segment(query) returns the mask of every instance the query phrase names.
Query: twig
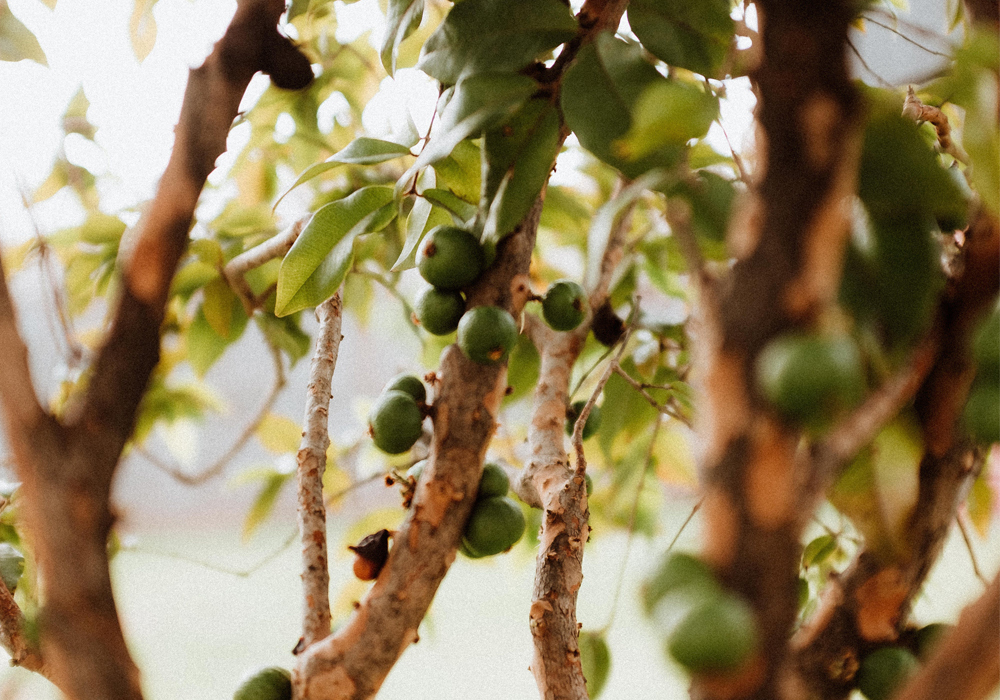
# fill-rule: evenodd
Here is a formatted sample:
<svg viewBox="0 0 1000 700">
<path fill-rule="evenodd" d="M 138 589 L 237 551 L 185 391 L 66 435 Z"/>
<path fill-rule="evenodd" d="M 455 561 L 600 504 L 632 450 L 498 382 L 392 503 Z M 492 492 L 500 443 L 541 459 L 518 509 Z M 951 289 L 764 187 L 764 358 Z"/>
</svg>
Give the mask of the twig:
<svg viewBox="0 0 1000 700">
<path fill-rule="evenodd" d="M 671 406 L 667 404 L 661 404 L 645 390 L 644 385 L 635 380 L 624 370 L 617 364 L 613 371 L 621 377 L 631 386 L 654 408 L 660 413 L 675 419 L 691 427 L 690 421 L 679 413 Z"/>
<path fill-rule="evenodd" d="M 907 42 L 919 48 L 929 54 L 950 59 L 951 55 L 947 53 L 940 52 L 929 48 L 923 45 L 904 34 L 898 29 L 875 19 L 868 14 L 861 16 L 864 20 L 883 28 L 895 34 Z"/>
<path fill-rule="evenodd" d="M 255 310 L 260 307 L 263 300 L 255 296 L 244 277 L 245 273 L 262 265 L 273 259 L 285 256 L 311 217 L 306 216 L 296 221 L 288 228 L 262 243 L 236 256 L 222 268 L 222 275 L 242 303 L 248 316 L 252 316 Z"/>
<path fill-rule="evenodd" d="M 695 504 L 690 512 L 667 547 L 665 551 L 668 554 L 672 550 L 686 528 L 690 523 L 703 504 L 705 499 L 703 495 Z"/>
<path fill-rule="evenodd" d="M 189 473 L 179 466 L 168 463 L 142 445 L 136 446 L 135 450 L 152 464 L 184 485 L 191 486 L 199 485 L 220 475 L 236 455 L 240 453 L 249 441 L 256 433 L 261 424 L 269 414 L 287 383 L 287 379 L 279 349 L 268 341 L 267 346 L 271 353 L 275 372 L 274 383 L 269 394 L 255 416 L 248 424 L 226 452 L 208 466 L 194 474 Z"/>
<path fill-rule="evenodd" d="M 978 579 L 982 582 L 984 586 L 988 586 L 989 582 L 983 574 L 978 564 L 973 545 L 963 518 L 960 512 L 956 512 L 955 519 L 965 544 L 974 573 Z"/>
<path fill-rule="evenodd" d="M 122 545 L 119 551 L 135 554 L 141 554 L 177 560 L 197 565 L 208 570 L 243 578 L 247 578 L 261 569 L 279 556 L 293 544 L 298 537 L 298 529 L 293 529 L 282 543 L 251 566 L 241 569 L 236 569 L 219 565 L 205 560 L 192 557 L 176 552 L 165 552 L 137 545 Z"/>
<path fill-rule="evenodd" d="M 969 158 L 962 148 L 951 138 L 951 128 L 948 118 L 940 108 L 924 104 L 916 95 L 912 86 L 908 86 L 902 114 L 918 123 L 924 121 L 931 123 L 935 128 L 940 149 L 965 165 L 969 165 Z"/>
<path fill-rule="evenodd" d="M 46 675 L 45 668 L 40 650 L 25 636 L 24 625 L 25 619 L 12 594 L 2 582 L 0 582 L 0 645 L 11 657 L 10 664 Z"/>
<path fill-rule="evenodd" d="M 329 578 L 326 533 L 326 509 L 323 494 L 323 475 L 326 465 L 326 452 L 329 445 L 328 418 L 332 377 L 335 369 L 341 338 L 342 305 L 339 291 L 316 308 L 319 325 L 307 392 L 303 438 L 297 456 L 298 472 L 298 513 L 300 534 L 302 543 L 304 608 L 303 615 L 303 649 L 329 635 L 332 618 L 329 601 Z"/>
<path fill-rule="evenodd" d="M 863 57 L 849 37 L 846 43 L 862 66 L 868 73 L 877 79 L 881 86 L 881 87 L 890 89 L 894 87 L 893 84 L 887 81 L 879 74 L 872 69 Z"/>
</svg>

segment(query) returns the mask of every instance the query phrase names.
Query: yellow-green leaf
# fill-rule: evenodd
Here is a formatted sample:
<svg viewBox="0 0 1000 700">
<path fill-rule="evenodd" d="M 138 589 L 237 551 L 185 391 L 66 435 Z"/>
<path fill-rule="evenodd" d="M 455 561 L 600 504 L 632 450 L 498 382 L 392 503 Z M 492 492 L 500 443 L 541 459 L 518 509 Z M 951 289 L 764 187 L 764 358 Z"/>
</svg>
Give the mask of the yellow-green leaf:
<svg viewBox="0 0 1000 700">
<path fill-rule="evenodd" d="M 284 416 L 268 413 L 257 427 L 256 434 L 258 440 L 264 448 L 275 454 L 296 453 L 300 447 L 302 436 L 302 430 L 298 424 Z"/>
</svg>

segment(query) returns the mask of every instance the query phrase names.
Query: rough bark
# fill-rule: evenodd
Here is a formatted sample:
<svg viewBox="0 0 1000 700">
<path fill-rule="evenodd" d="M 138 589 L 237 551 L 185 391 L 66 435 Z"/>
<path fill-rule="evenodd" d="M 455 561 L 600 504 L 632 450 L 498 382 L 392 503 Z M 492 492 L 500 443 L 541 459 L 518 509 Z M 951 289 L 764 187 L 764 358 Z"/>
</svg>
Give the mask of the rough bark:
<svg viewBox="0 0 1000 700">
<path fill-rule="evenodd" d="M 159 356 L 159 333 L 170 282 L 185 248 L 198 196 L 224 145 L 245 88 L 256 71 L 269 70 L 277 83 L 302 83 L 301 60 L 291 59 L 292 45 L 277 33 L 276 24 L 285 6 L 278 0 L 246 0 L 239 5 L 230 27 L 201 67 L 191 71 L 172 155 L 154 200 L 123 263 L 122 290 L 107 337 L 90 372 L 88 388 L 67 411 L 62 423 L 45 413 L 26 393 L 30 383 L 26 367 L 17 366 L 16 392 L 4 389 L 4 410 L 24 494 L 26 530 L 30 533 L 39 571 L 41 647 L 53 680 L 73 700 L 89 698 L 138 700 L 141 696 L 138 671 L 129 655 L 117 617 L 108 567 L 106 543 L 114 518 L 108 503 L 111 483 L 121 452 L 133 430 L 136 411 Z M 23 346 L 0 348 L 23 361 Z"/>
<path fill-rule="evenodd" d="M 703 555 L 729 589 L 746 599 L 755 609 L 760 636 L 759 652 L 733 674 L 694 677 L 693 696 L 708 699 L 759 699 L 779 697 L 779 673 L 796 613 L 796 580 L 800 555 L 800 535 L 809 510 L 801 508 L 806 477 L 795 462 L 799 434 L 770 412 L 753 390 L 753 364 L 758 353 L 773 336 L 793 328 L 809 328 L 819 312 L 832 305 L 839 282 L 859 146 L 858 99 L 847 72 L 844 50 L 852 14 L 849 2 L 816 3 L 769 0 L 760 3 L 762 60 L 751 76 L 758 87 L 762 174 L 754 188 L 756 199 L 742 229 L 730 233 L 742 257 L 718 287 L 718 308 L 703 308 L 697 336 L 697 384 L 701 394 L 700 429 L 706 448 L 701 460 L 704 489 L 705 545 Z"/>
<path fill-rule="evenodd" d="M 326 453 L 330 443 L 328 427 L 328 414 L 331 397 L 331 380 L 335 370 L 341 338 L 342 305 L 339 291 L 315 309 L 319 324 L 307 391 L 302 444 L 297 454 L 298 473 L 298 505 L 297 509 L 302 547 L 303 571 L 302 575 L 304 604 L 303 619 L 303 645 L 307 647 L 330 634 L 331 614 L 329 600 L 329 576 L 326 531 L 326 508 L 323 493 L 323 476 L 326 465 Z"/>
</svg>

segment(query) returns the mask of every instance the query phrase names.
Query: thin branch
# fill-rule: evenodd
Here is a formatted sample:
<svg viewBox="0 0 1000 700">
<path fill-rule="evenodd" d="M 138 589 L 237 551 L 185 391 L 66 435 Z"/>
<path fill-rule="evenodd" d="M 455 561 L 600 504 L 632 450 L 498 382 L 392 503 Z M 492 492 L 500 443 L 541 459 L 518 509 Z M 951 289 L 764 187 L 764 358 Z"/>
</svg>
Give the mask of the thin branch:
<svg viewBox="0 0 1000 700">
<path fill-rule="evenodd" d="M 2 582 L 0 582 L 0 645 L 11 656 L 10 665 L 18 666 L 47 676 L 40 650 L 28 638 L 25 633 L 24 626 L 25 619 L 12 594 Z"/>
<path fill-rule="evenodd" d="M 902 112 L 903 115 L 919 123 L 925 121 L 931 123 L 935 128 L 940 149 L 965 165 L 970 165 L 969 157 L 957 142 L 951 138 L 951 128 L 948 118 L 940 108 L 924 104 L 916 95 L 912 86 L 908 86 L 907 94 Z"/>
<path fill-rule="evenodd" d="M 618 364 L 614 368 L 614 372 L 624 379 L 635 390 L 654 408 L 660 413 L 675 419 L 691 427 L 690 421 L 679 413 L 671 406 L 667 404 L 661 404 L 652 396 L 646 390 L 643 385 L 636 381 L 625 371 Z"/>
<path fill-rule="evenodd" d="M 298 538 L 298 529 L 293 529 L 281 544 L 247 568 L 237 569 L 223 566 L 207 561 L 176 552 L 166 552 L 148 548 L 140 545 L 122 545 L 119 551 L 135 554 L 142 554 L 176 560 L 193 564 L 211 571 L 217 572 L 242 578 L 248 578 L 279 556 L 293 544 Z"/>
<path fill-rule="evenodd" d="M 287 379 L 284 368 L 280 350 L 268 341 L 267 346 L 271 354 L 275 371 L 274 383 L 270 392 L 255 416 L 248 424 L 226 452 L 205 468 L 193 474 L 187 471 L 178 465 L 169 463 L 142 445 L 135 446 L 134 450 L 156 467 L 186 486 L 198 486 L 222 474 L 228 464 L 241 452 L 256 433 L 262 423 L 269 414 L 287 383 Z"/>
<path fill-rule="evenodd" d="M 304 419 L 304 433 L 297 457 L 298 471 L 298 515 L 302 548 L 303 570 L 302 576 L 304 600 L 303 623 L 303 648 L 325 638 L 330 632 L 332 618 L 329 601 L 329 577 L 326 532 L 326 509 L 323 493 L 323 475 L 326 465 L 326 452 L 330 442 L 328 427 L 332 377 L 335 369 L 341 338 L 342 303 L 339 291 L 315 309 L 319 323 L 314 356 L 311 364 Z"/>
<path fill-rule="evenodd" d="M 263 303 L 263 299 L 256 297 L 244 277 L 247 272 L 263 265 L 273 259 L 283 257 L 291 248 L 310 218 L 308 216 L 299 219 L 288 228 L 260 244 L 236 256 L 223 267 L 222 275 L 243 305 L 248 316 L 252 316 L 254 312 Z"/>
<path fill-rule="evenodd" d="M 848 38 L 846 43 L 862 66 L 869 74 L 876 78 L 883 88 L 894 88 L 893 84 L 884 79 L 883 77 L 872 69 L 863 57 L 852 41 Z"/>
<path fill-rule="evenodd" d="M 633 332 L 638 314 L 634 312 L 632 321 L 626 329 L 619 341 L 619 346 L 616 354 L 597 383 L 590 397 L 580 411 L 574 426 L 571 439 L 576 455 L 576 474 L 582 476 L 586 471 L 586 462 L 583 447 L 583 429 L 592 409 L 610 377 L 618 366 Z M 638 309 L 638 298 L 634 308 Z"/>
<path fill-rule="evenodd" d="M 955 518 L 957 524 L 967 550 L 974 573 L 978 579 L 982 582 L 984 586 L 988 586 L 989 582 L 985 577 L 980 569 L 970 536 L 963 518 L 961 512 L 957 512 Z"/>
<path fill-rule="evenodd" d="M 864 20 L 883 28 L 895 34 L 904 40 L 929 54 L 950 59 L 952 54 L 945 53 L 931 49 L 921 44 L 903 33 L 898 29 L 888 24 L 881 22 L 866 14 L 861 16 Z"/>
</svg>

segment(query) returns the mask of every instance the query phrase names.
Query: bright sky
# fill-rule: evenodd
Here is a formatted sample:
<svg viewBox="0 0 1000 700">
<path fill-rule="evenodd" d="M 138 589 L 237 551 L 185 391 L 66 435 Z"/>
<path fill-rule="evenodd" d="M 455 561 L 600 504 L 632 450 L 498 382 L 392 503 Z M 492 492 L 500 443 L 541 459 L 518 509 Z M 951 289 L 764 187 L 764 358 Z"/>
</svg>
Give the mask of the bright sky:
<svg viewBox="0 0 1000 700">
<path fill-rule="evenodd" d="M 103 206 L 110 214 L 150 198 L 168 159 L 189 67 L 199 65 L 227 25 L 235 9 L 235 0 L 160 0 L 153 9 L 157 27 L 156 45 L 142 63 L 137 62 L 129 39 L 129 24 L 133 3 L 128 0 L 60 0 L 52 12 L 40 0 L 8 0 L 12 12 L 34 32 L 47 56 L 49 68 L 27 61 L 16 63 L 0 62 L 0 83 L 5 98 L 0 120 L 0 238 L 6 245 L 32 235 L 32 222 L 21 204 L 21 191 L 29 193 L 45 179 L 61 147 L 71 162 L 85 166 L 99 177 Z M 368 135 L 384 136 L 399 128 L 400 103 L 410 106 L 417 128 L 426 129 L 437 92 L 431 80 L 418 70 L 401 70 L 395 80 L 388 77 L 362 120 Z M 338 41 L 349 42 L 371 30 L 370 41 L 380 43 L 383 19 L 377 0 L 363 0 L 347 5 L 337 0 Z M 729 98 L 723 106 L 723 120 L 735 146 L 742 145 L 750 127 L 753 99 L 746 80 L 730 81 Z M 82 214 L 73 194 L 67 190 L 33 208 L 34 220 L 44 233 L 79 223 Z M 76 134 L 63 138 L 60 120 L 70 99 L 82 85 L 90 104 L 88 119 L 98 128 L 94 143 Z M 335 97 L 321 108 L 320 125 L 329 124 L 342 106 Z M 259 75 L 248 92 L 245 104 L 254 102 L 268 82 Z M 229 147 L 237 151 L 249 134 L 235 128 Z M 724 150 L 727 146 L 717 126 L 709 137 L 716 148 Z M 218 164 L 223 172 L 233 160 L 224 155 Z M 212 181 L 221 180 L 218 170 Z"/>
</svg>

